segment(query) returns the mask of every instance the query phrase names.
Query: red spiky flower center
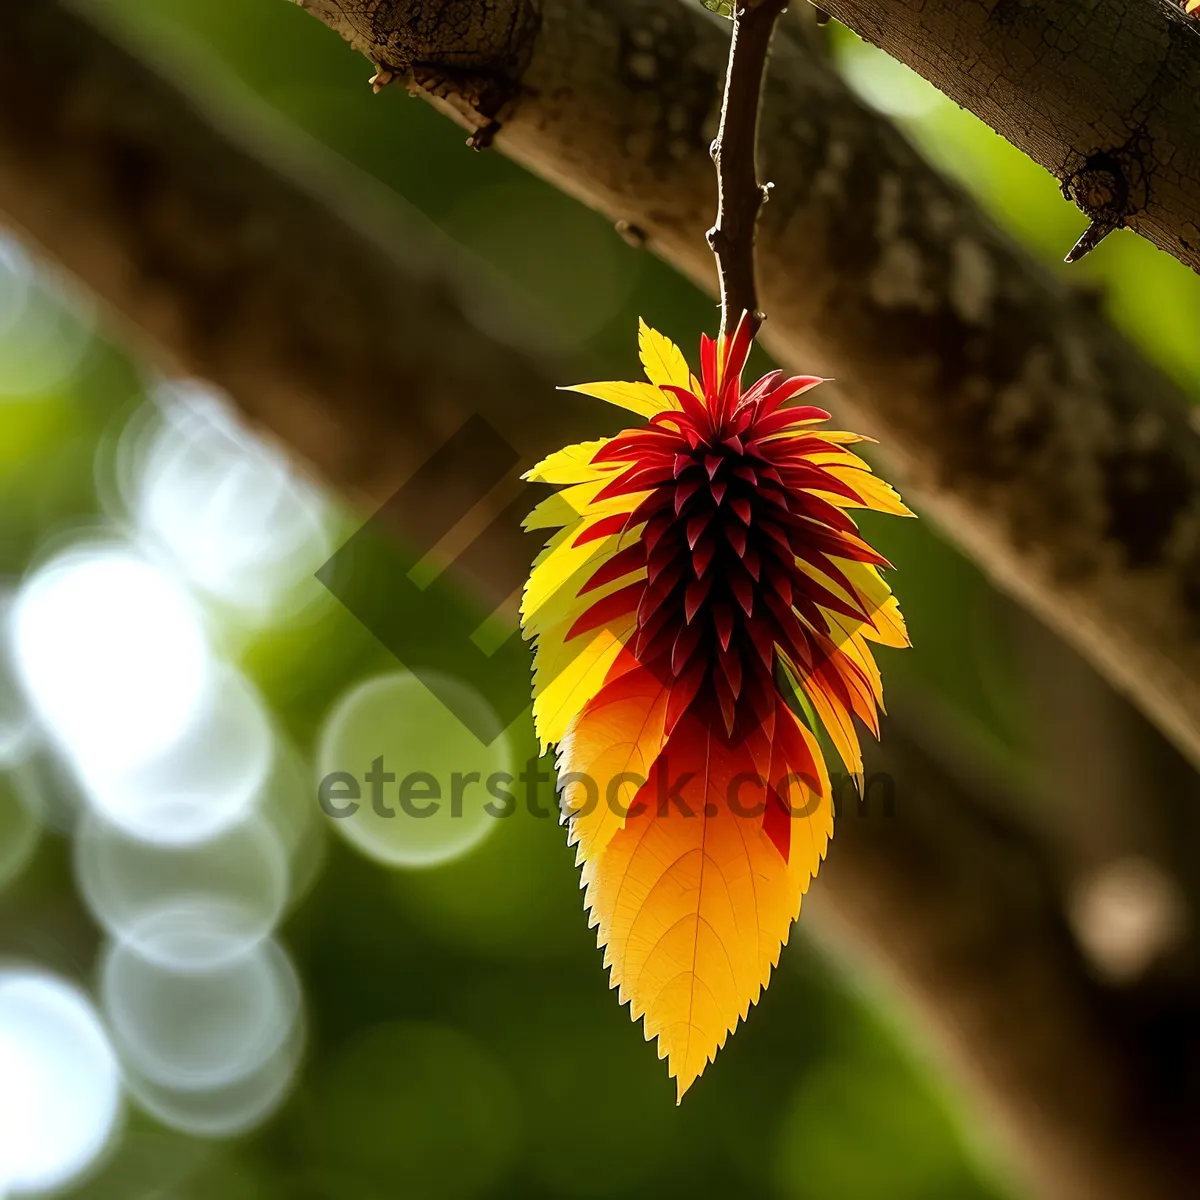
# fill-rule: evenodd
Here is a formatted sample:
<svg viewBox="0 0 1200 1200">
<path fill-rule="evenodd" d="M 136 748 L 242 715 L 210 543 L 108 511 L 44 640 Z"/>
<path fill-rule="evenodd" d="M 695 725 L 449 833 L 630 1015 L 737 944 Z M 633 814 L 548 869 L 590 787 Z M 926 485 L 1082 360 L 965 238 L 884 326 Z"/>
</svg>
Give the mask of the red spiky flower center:
<svg viewBox="0 0 1200 1200">
<path fill-rule="evenodd" d="M 831 447 L 812 427 L 830 418 L 822 408 L 788 403 L 823 380 L 770 373 L 744 392 L 740 382 L 752 339 L 745 321 L 730 341 L 702 340 L 702 377 L 695 389 L 664 385 L 680 406 L 653 416 L 648 426 L 624 432 L 607 443 L 591 460 L 616 472 L 595 499 L 642 496 L 632 511 L 601 519 L 578 537 L 577 544 L 643 528 L 639 536 L 595 571 L 581 590 L 581 597 L 634 574 L 637 578 L 592 604 L 572 627 L 570 637 L 580 636 L 627 612 L 636 612 L 636 629 L 628 649 L 670 687 L 668 730 L 689 710 L 733 743 L 771 719 L 778 694 L 775 678 L 778 657 L 800 678 L 815 678 L 849 711 L 856 706 L 840 673 L 829 665 L 843 637 L 827 614 L 841 614 L 857 627 L 872 620 L 868 608 L 835 559 L 886 566 L 887 562 L 858 537 L 854 522 L 829 497 L 861 502 L 852 488 L 820 464 L 819 455 Z"/>
</svg>

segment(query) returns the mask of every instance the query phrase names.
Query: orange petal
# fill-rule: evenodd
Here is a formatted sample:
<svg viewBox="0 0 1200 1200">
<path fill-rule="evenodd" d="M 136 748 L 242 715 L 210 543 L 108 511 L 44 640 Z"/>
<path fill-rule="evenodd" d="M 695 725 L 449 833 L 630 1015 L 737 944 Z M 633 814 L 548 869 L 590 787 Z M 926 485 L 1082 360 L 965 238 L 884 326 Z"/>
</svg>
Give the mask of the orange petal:
<svg viewBox="0 0 1200 1200">
<path fill-rule="evenodd" d="M 832 830 L 829 785 L 792 819 L 794 849 L 787 862 L 765 832 L 760 811 L 766 797 L 760 756 L 746 743 L 729 746 L 690 717 L 680 723 L 656 763 L 634 809 L 593 865 L 586 898 L 622 1002 L 629 1001 L 633 1019 L 643 1018 L 647 1038 L 658 1038 L 660 1057 L 666 1057 L 680 1100 L 766 986 Z M 798 736 L 798 727 L 788 713 L 778 725 Z"/>
</svg>

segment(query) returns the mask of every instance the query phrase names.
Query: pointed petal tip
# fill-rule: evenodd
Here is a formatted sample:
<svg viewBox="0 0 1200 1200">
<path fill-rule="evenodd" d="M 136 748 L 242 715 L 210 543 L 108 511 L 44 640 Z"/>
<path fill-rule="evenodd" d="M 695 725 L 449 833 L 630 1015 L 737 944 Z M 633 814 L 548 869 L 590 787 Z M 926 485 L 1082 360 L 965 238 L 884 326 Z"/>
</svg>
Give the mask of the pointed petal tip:
<svg viewBox="0 0 1200 1200">
<path fill-rule="evenodd" d="M 699 1071 L 692 1071 L 686 1075 L 670 1071 L 670 1077 L 676 1082 L 676 1108 L 681 1105 L 684 1097 L 700 1077 L 704 1068 Z M 713 1060 L 706 1060 L 705 1067 Z"/>
</svg>

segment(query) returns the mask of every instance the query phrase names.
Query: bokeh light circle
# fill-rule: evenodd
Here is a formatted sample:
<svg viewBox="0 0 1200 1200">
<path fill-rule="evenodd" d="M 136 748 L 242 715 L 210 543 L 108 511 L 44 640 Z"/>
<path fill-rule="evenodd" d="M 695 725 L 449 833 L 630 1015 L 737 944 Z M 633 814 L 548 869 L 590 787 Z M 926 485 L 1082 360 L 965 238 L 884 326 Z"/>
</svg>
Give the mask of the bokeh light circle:
<svg viewBox="0 0 1200 1200">
<path fill-rule="evenodd" d="M 104 817 L 140 839 L 167 846 L 194 844 L 213 838 L 240 822 L 250 813 L 270 772 L 274 751 L 274 732 L 260 695 L 244 677 L 226 664 L 215 664 L 211 674 L 211 686 L 188 728 L 161 753 L 120 773 L 93 773 L 85 780 L 92 804 Z"/>
<path fill-rule="evenodd" d="M 136 1070 L 126 1069 L 125 1088 L 138 1106 L 167 1128 L 196 1138 L 225 1139 L 248 1135 L 274 1114 L 290 1094 L 303 1058 L 304 1038 L 303 1024 L 298 1024 L 277 1051 L 247 1074 L 230 1083 L 210 1089 L 192 1089 L 172 1087 L 143 1076 Z"/>
<path fill-rule="evenodd" d="M 265 822 L 285 854 L 289 875 L 289 894 L 286 907 L 289 911 L 302 901 L 321 874 L 326 860 L 329 840 L 327 825 L 314 798 L 311 783 L 312 765 L 285 737 L 278 737 L 272 769 L 256 800 L 255 816 Z"/>
<path fill-rule="evenodd" d="M 300 1019 L 301 1001 L 300 984 L 289 958 L 274 941 L 264 941 L 242 955 L 199 970 L 162 967 L 163 949 L 159 947 L 154 959 L 143 958 L 130 944 L 117 942 L 108 947 L 100 972 L 100 999 L 124 1067 L 149 1081 L 177 1091 L 209 1091 L 231 1086 L 255 1073 L 283 1048 Z"/>
<path fill-rule="evenodd" d="M 498 819 L 490 813 L 505 807 L 488 788 L 512 781 L 512 750 L 506 733 L 485 746 L 456 713 L 474 714 L 472 725 L 498 727 L 498 720 L 485 701 L 472 687 L 445 676 L 438 677 L 438 690 L 452 701 L 454 712 L 411 672 L 403 671 L 377 677 L 353 688 L 338 701 L 322 732 L 317 756 L 318 784 L 330 809 L 347 814 L 330 820 L 336 831 L 367 856 L 392 867 L 433 867 L 466 855 L 486 838 Z M 358 800 L 350 800 L 350 787 L 357 787 Z M 378 784 L 369 779 L 379 767 Z"/>
<path fill-rule="evenodd" d="M 74 841 L 75 871 L 80 890 L 92 913 L 111 936 L 130 945 L 142 958 L 168 968 L 201 968 L 239 957 L 271 935 L 290 898 L 287 853 L 275 828 L 257 813 L 206 842 L 178 847 L 154 846 L 134 837 L 91 813 L 83 821 Z"/>
<path fill-rule="evenodd" d="M 134 503 L 139 530 L 164 548 L 191 584 L 250 617 L 274 616 L 289 592 L 304 584 L 313 596 L 320 593 L 314 574 L 331 554 L 329 517 L 318 491 L 298 475 L 289 460 L 245 429 L 217 393 L 199 383 L 162 383 L 154 392 L 163 413 L 162 425 L 143 459 Z"/>
<path fill-rule="evenodd" d="M 84 546 L 61 554 L 38 569 L 17 592 L 9 625 L 15 672 L 40 722 L 87 776 L 112 777 L 170 747 L 191 724 L 206 695 L 210 680 L 210 655 L 199 616 L 184 590 L 169 576 L 123 545 Z"/>
<path fill-rule="evenodd" d="M 0 1194 L 40 1192 L 63 1187 L 92 1165 L 105 1149 L 117 1126 L 121 1108 L 120 1070 L 112 1046 L 89 1000 L 74 987 L 41 971 L 11 968 L 0 970 Z"/>
</svg>

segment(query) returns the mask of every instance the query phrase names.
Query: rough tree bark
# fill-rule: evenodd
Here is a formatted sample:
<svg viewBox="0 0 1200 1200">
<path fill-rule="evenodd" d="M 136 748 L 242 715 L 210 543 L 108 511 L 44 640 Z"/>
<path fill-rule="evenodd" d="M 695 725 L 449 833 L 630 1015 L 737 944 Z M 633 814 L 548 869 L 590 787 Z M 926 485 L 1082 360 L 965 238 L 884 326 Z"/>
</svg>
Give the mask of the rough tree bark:
<svg viewBox="0 0 1200 1200">
<path fill-rule="evenodd" d="M 898 132 L 861 108 L 830 68 L 797 39 L 779 38 L 765 100 L 761 169 L 775 185 L 760 228 L 760 278 L 768 344 L 790 365 L 836 378 L 855 420 L 878 437 L 908 493 L 996 579 L 1093 660 L 1200 765 L 1200 442 L 1188 424 L 1186 398 L 1132 351 L 1085 299 L 1055 280 L 998 233 L 960 191 L 928 169 Z M 533 47 L 516 57 L 530 62 L 512 91 L 496 146 L 574 195 L 642 232 L 650 247 L 709 289 L 714 267 L 704 239 L 715 205 L 709 148 L 728 49 L 722 24 L 675 0 L 536 0 L 537 20 L 520 22 Z M 474 130 L 488 120 L 435 62 L 440 46 L 398 40 L 413 15 L 433 11 L 420 0 L 301 0 L 304 6 L 390 72 L 419 79 L 438 105 Z M 525 12 L 535 0 L 500 0 L 491 9 Z M 496 45 L 497 72 L 515 58 L 511 46 Z"/>
<path fill-rule="evenodd" d="M 1200 263 L 1200 20 L 1185 16 L 1181 0 L 959 0 L 822 0 L 822 8 L 917 71 L 1051 172 L 1092 223 L 1083 250 L 1115 228 L 1129 227 L 1198 272 Z"/>
<path fill-rule="evenodd" d="M 353 497 L 383 496 L 473 407 L 531 452 L 587 434 L 596 412 L 537 402 L 561 376 L 474 326 L 446 273 L 411 246 L 355 226 L 330 199 L 222 133 L 200 111 L 57 0 L 0 0 L 0 206 L 177 364 L 227 387 L 247 412 Z M 1105 987 L 1093 979 L 1067 931 L 1054 872 L 1027 834 L 1010 824 L 1003 799 L 982 804 L 913 742 L 897 722 L 873 768 L 891 770 L 904 792 L 895 821 L 843 819 L 819 891 L 858 940 L 876 947 L 960 1062 L 966 1063 L 1048 1195 L 1141 1200 L 1185 1195 L 1196 1170 L 1197 1075 L 1174 1054 L 1160 1052 L 1160 1029 L 1193 1026 L 1200 1005 L 1188 988 L 1148 995 Z M 1065 320 L 1074 339 L 1108 339 L 1101 327 L 1046 307 L 1043 320 Z M 1163 386 L 1123 349 L 1121 386 Z M 1021 267 L 989 233 L 983 242 L 1014 278 Z M 666 162 L 646 179 L 654 196 L 670 198 Z M 856 109 L 846 109 L 835 145 L 867 119 Z M 962 198 L 947 192 L 951 223 L 969 220 Z M 842 172 L 855 164 L 852 145 L 833 155 Z M 529 561 L 511 546 L 504 576 Z M 887 184 L 889 213 L 909 185 Z M 1024 287 L 1035 301 L 1046 288 L 1035 275 Z M 865 317 L 845 295 L 851 329 Z M 905 149 L 900 164 L 918 175 L 922 169 Z M 345 202 L 354 192 L 338 175 L 336 193 Z M 706 68 L 692 86 L 707 89 L 714 79 Z M 827 290 L 834 281 L 831 266 L 815 282 Z M 777 268 L 771 293 L 782 297 Z M 930 401 L 946 398 L 930 383 Z"/>
</svg>

